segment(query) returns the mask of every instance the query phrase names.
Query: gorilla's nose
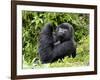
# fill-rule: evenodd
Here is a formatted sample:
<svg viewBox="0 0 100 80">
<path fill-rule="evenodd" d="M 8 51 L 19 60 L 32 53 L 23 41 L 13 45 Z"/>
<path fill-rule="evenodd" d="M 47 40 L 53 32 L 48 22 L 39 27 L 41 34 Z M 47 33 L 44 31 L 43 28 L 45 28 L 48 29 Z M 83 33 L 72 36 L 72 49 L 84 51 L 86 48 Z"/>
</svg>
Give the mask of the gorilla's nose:
<svg viewBox="0 0 100 80">
<path fill-rule="evenodd" d="M 60 37 L 64 35 L 65 34 L 61 32 L 60 31 L 58 35 L 60 36 Z"/>
</svg>

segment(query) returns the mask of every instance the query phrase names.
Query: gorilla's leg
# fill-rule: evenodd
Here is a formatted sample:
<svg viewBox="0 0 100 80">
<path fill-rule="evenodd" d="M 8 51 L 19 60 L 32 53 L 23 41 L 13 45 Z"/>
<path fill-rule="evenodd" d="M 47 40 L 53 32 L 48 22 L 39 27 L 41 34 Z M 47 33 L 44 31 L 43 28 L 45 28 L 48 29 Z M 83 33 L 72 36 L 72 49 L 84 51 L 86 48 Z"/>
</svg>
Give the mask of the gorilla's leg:
<svg viewBox="0 0 100 80">
<path fill-rule="evenodd" d="M 53 60 L 51 61 L 54 61 L 60 58 L 61 59 L 65 57 L 65 56 L 69 56 L 72 55 L 73 59 L 76 55 L 76 49 L 72 41 L 68 41 L 64 42 L 61 44 L 55 47 L 52 51 Z"/>
<path fill-rule="evenodd" d="M 72 54 L 72 57 L 75 58 L 76 56 L 76 48 Z"/>
<path fill-rule="evenodd" d="M 39 48 L 39 55 L 42 62 L 43 63 L 47 63 L 52 61 L 53 57 L 52 53 L 51 53 L 53 49 L 53 40 L 52 31 L 53 33 L 52 25 L 49 23 L 45 25 L 40 35 L 40 41 L 39 45 L 40 43 Z"/>
</svg>

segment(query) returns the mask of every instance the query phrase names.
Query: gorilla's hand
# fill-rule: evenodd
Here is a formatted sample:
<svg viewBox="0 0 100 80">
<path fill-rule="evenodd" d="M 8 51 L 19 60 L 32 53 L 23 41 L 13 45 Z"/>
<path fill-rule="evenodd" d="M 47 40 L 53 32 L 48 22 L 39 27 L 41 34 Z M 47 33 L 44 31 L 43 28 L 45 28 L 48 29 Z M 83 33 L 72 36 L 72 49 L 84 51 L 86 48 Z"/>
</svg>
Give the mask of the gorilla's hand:
<svg viewBox="0 0 100 80">
<path fill-rule="evenodd" d="M 51 23 L 47 23 L 42 30 L 42 33 L 47 34 L 52 34 L 53 30 L 53 28 Z"/>
<path fill-rule="evenodd" d="M 58 41 L 54 43 L 55 46 L 60 44 L 62 42 Z"/>
</svg>

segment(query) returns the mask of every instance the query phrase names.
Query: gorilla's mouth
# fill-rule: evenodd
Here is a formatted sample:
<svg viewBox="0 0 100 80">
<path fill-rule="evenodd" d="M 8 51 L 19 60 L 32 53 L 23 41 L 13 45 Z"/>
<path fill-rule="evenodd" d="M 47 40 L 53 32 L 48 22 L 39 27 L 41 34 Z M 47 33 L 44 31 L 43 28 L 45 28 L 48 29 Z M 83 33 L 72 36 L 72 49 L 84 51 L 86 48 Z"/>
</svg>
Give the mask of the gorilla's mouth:
<svg viewBox="0 0 100 80">
<path fill-rule="evenodd" d="M 65 41 L 69 41 L 70 39 L 70 35 L 68 34 L 66 35 L 59 35 L 58 38 L 61 42 Z"/>
</svg>

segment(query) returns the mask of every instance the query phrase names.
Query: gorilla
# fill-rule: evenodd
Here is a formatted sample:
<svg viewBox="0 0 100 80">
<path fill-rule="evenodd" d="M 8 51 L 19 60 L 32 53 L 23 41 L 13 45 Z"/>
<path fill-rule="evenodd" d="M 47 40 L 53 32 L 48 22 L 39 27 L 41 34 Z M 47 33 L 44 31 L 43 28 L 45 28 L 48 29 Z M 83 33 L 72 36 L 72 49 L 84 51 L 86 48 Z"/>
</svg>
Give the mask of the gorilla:
<svg viewBox="0 0 100 80">
<path fill-rule="evenodd" d="M 39 43 L 39 56 L 42 63 L 51 63 L 58 60 L 59 59 L 61 59 L 65 57 L 66 56 L 71 57 L 72 55 L 73 59 L 76 55 L 76 46 L 74 38 L 74 30 L 71 24 L 67 23 L 63 23 L 57 26 L 55 31 L 54 32 L 53 27 L 51 23 L 47 23 L 43 28 L 40 34 Z"/>
</svg>

